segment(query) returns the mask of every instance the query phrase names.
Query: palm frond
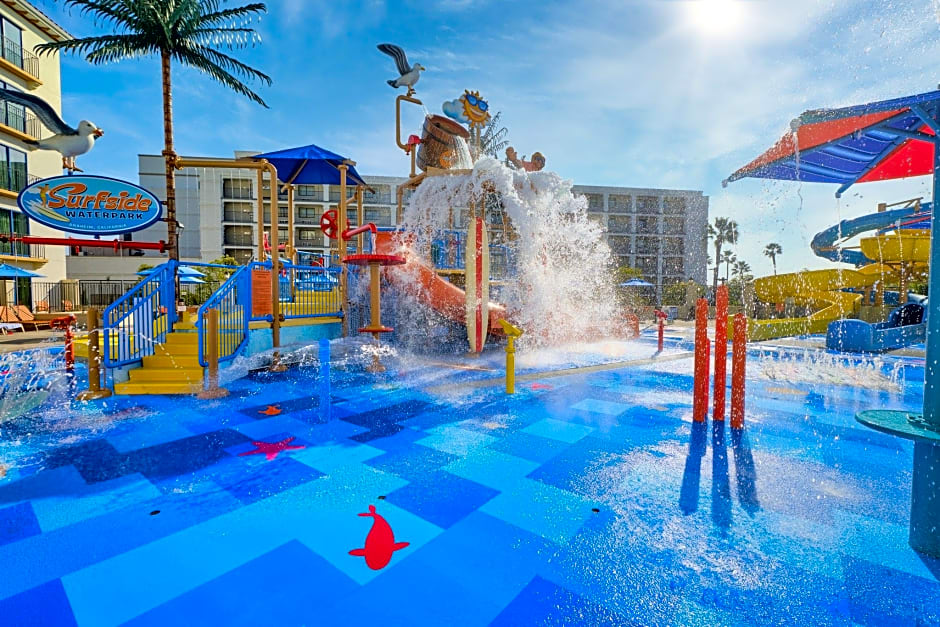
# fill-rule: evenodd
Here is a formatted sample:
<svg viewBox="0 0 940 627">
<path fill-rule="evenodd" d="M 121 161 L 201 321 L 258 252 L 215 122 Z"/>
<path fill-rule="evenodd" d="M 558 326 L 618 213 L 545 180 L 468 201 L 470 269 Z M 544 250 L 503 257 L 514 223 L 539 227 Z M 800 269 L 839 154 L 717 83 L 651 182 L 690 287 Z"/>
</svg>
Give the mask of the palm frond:
<svg viewBox="0 0 940 627">
<path fill-rule="evenodd" d="M 86 55 L 86 61 L 98 65 L 137 57 L 153 55 L 159 53 L 159 48 L 150 40 L 132 35 L 119 36 L 120 40 L 109 44 L 100 45 Z"/>
<path fill-rule="evenodd" d="M 230 56 L 206 46 L 196 44 L 188 47 L 190 51 L 205 58 L 226 71 L 232 73 L 248 78 L 260 81 L 266 85 L 272 85 L 272 79 L 267 75 L 260 71 L 245 64 Z"/>
<path fill-rule="evenodd" d="M 128 34 L 119 34 L 80 38 L 57 42 L 50 42 L 37 45 L 34 49 L 37 55 L 50 54 L 59 51 L 91 55 L 100 47 L 105 47 L 135 44 L 139 45 L 141 40 L 138 35 Z"/>
<path fill-rule="evenodd" d="M 135 14 L 130 2 L 123 1 L 93 0 L 64 0 L 65 8 L 77 9 L 80 15 L 91 15 L 96 22 L 103 22 L 110 21 L 120 26 L 129 26 L 135 21 Z"/>
<path fill-rule="evenodd" d="M 232 90 L 267 108 L 268 106 L 261 97 L 225 69 L 205 56 L 188 49 L 178 49 L 173 51 L 173 57 L 181 63 L 198 70 L 210 76 L 218 82 L 228 87 Z"/>
<path fill-rule="evenodd" d="M 231 23 L 231 20 L 242 18 L 249 18 L 257 14 L 266 14 L 267 11 L 265 3 L 251 3 L 251 4 L 203 14 L 197 21 L 197 27 L 204 27 L 215 26 L 224 23 Z"/>
</svg>

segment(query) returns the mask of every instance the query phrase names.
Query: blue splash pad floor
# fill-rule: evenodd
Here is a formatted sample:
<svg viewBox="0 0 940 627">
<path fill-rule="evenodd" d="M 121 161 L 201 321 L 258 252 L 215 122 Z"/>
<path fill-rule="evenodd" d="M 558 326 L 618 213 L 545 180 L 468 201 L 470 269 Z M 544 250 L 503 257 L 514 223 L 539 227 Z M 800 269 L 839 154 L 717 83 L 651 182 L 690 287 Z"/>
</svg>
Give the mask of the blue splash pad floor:
<svg viewBox="0 0 940 627">
<path fill-rule="evenodd" d="M 914 553 L 906 544 L 912 454 L 909 444 L 866 429 L 854 421 L 855 411 L 872 407 L 919 408 L 923 369 L 913 364 L 902 388 L 890 390 L 753 379 L 749 384 L 747 429 L 732 432 L 725 423 L 691 424 L 689 374 L 645 366 L 524 382 L 512 398 L 495 387 L 459 391 L 465 372 L 444 373 L 455 389 L 447 398 L 426 392 L 417 382 L 440 381 L 441 365 L 409 366 L 405 375 L 394 369 L 382 375 L 334 369 L 329 417 L 319 403 L 317 368 L 299 369 L 278 378 L 250 377 L 230 383 L 231 396 L 221 401 L 160 397 L 112 398 L 103 411 L 72 408 L 85 431 L 28 432 L 6 425 L 1 453 L 10 469 L 0 483 L 0 623 L 14 625 L 352 625 L 381 620 L 380 625 L 676 624 L 937 624 L 940 620 L 940 564 Z M 383 570 L 373 570 L 349 551 L 363 546 L 372 519 L 359 517 L 371 504 L 389 522 L 398 542 L 409 542 Z M 246 455 L 258 442 L 283 442 L 299 447 L 273 456 Z M 278 416 L 259 413 L 278 404 Z"/>
</svg>

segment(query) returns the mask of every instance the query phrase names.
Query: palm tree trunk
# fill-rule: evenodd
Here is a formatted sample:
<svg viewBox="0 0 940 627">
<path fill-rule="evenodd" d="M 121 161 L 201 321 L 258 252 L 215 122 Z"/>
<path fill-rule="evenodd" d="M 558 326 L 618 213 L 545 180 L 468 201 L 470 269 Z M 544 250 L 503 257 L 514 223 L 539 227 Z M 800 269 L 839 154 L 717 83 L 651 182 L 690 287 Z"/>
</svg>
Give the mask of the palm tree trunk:
<svg viewBox="0 0 940 627">
<path fill-rule="evenodd" d="M 713 281 L 713 289 L 717 289 L 718 279 L 720 269 L 721 257 L 721 247 L 720 243 L 716 242 L 715 247 L 715 263 Z"/>
<path fill-rule="evenodd" d="M 166 185 L 166 212 L 168 247 L 170 259 L 179 260 L 175 197 L 175 165 L 176 157 L 173 144 L 172 86 L 171 85 L 171 60 L 168 51 L 162 51 L 161 55 L 164 126 L 164 140 L 165 144 L 163 154 L 165 159 Z"/>
<path fill-rule="evenodd" d="M 773 267 L 775 277 L 777 274 L 776 263 L 775 256 L 771 256 Z"/>
</svg>

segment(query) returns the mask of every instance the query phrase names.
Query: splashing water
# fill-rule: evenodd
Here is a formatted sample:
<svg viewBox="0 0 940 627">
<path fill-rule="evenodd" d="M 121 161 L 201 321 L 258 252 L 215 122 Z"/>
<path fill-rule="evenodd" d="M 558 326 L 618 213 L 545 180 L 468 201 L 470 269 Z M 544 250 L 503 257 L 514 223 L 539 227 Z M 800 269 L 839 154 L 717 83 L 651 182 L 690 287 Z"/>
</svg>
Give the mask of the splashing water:
<svg viewBox="0 0 940 627">
<path fill-rule="evenodd" d="M 512 225 L 511 234 L 503 241 L 501 232 L 495 234 L 491 243 L 508 245 L 515 262 L 515 274 L 499 294 L 512 320 L 527 331 L 520 342 L 523 346 L 556 344 L 574 340 L 594 339 L 607 335 L 612 322 L 620 318 L 612 277 L 610 250 L 603 240 L 601 227 L 588 218 L 585 199 L 572 195 L 571 183 L 551 172 L 528 172 L 512 170 L 493 158 L 485 157 L 477 161 L 470 173 L 427 178 L 412 196 L 403 216 L 403 229 L 412 235 L 409 245 L 413 251 L 428 251 L 435 233 L 447 228 L 454 216 L 459 216 L 461 208 L 485 204 L 491 211 L 495 205 L 507 215 Z"/>
<path fill-rule="evenodd" d="M 34 350 L 25 352 L 0 354 L 0 424 L 29 414 L 42 404 L 51 394 L 67 385 L 70 376 L 65 370 L 61 357 L 48 350 Z"/>
<path fill-rule="evenodd" d="M 904 384 L 904 369 L 901 361 L 896 361 L 891 369 L 886 371 L 884 358 L 878 357 L 855 360 L 848 360 L 838 355 L 805 349 L 802 353 L 762 354 L 755 362 L 756 366 L 752 374 L 759 379 L 792 383 L 803 383 L 829 385 L 841 385 L 890 391 L 900 391 Z"/>
</svg>

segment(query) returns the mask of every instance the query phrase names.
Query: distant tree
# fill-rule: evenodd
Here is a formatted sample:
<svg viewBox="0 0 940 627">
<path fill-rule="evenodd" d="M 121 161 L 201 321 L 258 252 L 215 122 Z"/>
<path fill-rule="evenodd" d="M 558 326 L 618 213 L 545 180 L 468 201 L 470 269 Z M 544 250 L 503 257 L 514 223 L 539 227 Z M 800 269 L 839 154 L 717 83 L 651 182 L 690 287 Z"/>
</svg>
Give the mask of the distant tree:
<svg viewBox="0 0 940 627">
<path fill-rule="evenodd" d="M 504 149 L 509 146 L 508 135 L 508 129 L 501 125 L 501 112 L 498 112 L 488 119 L 480 137 L 480 145 L 482 153 L 497 159 L 502 158 Z"/>
<path fill-rule="evenodd" d="M 778 274 L 777 273 L 776 262 L 776 256 L 782 255 L 783 251 L 781 245 L 777 243 L 770 243 L 766 245 L 763 254 L 771 259 L 773 265 L 774 275 Z"/>
<path fill-rule="evenodd" d="M 619 266 L 615 271 L 616 282 L 620 283 L 628 281 L 632 279 L 643 279 L 643 274 L 641 270 L 627 265 Z"/>
<path fill-rule="evenodd" d="M 750 280 L 750 275 L 751 267 L 746 261 L 738 260 L 734 262 L 732 274 L 733 273 L 733 277 L 746 281 Z"/>
<path fill-rule="evenodd" d="M 732 245 L 736 243 L 739 235 L 737 222 L 725 217 L 716 217 L 713 223 L 708 225 L 707 231 L 708 237 L 712 239 L 715 250 L 715 256 L 716 260 L 721 260 L 723 246 L 727 243 Z M 718 280 L 718 264 L 717 262 L 714 269 L 713 284 L 713 288 L 717 288 Z"/>
<path fill-rule="evenodd" d="M 728 281 L 731 265 L 737 260 L 736 256 L 730 250 L 722 251 L 721 262 L 725 264 L 725 281 Z"/>
</svg>

